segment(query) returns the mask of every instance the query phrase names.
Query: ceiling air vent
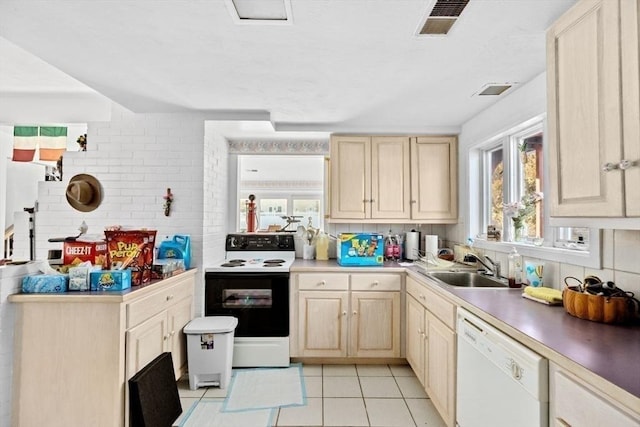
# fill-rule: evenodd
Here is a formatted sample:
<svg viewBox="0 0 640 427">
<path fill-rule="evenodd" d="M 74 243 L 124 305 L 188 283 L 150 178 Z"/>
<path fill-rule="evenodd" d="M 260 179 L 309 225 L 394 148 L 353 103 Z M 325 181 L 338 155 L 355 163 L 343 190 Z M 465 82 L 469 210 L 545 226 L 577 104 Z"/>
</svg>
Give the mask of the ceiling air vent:
<svg viewBox="0 0 640 427">
<path fill-rule="evenodd" d="M 498 96 L 505 92 L 519 83 L 490 83 L 484 85 L 480 90 L 473 94 L 473 96 Z"/>
<path fill-rule="evenodd" d="M 470 0 L 437 0 L 419 33 L 422 35 L 446 35 L 451 29 Z"/>
<path fill-rule="evenodd" d="M 227 8 L 233 20 L 236 24 L 255 24 L 262 25 L 285 24 L 291 24 L 292 18 L 290 0 L 224 0 Z"/>
</svg>

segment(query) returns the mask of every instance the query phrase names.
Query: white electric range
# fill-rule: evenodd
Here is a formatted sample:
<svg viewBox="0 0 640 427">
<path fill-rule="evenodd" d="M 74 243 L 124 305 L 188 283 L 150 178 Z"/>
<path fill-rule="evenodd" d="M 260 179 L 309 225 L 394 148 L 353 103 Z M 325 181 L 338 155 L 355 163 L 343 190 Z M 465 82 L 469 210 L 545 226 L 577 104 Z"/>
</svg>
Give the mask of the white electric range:
<svg viewBox="0 0 640 427">
<path fill-rule="evenodd" d="M 228 235 L 225 240 L 225 260 L 212 267 L 205 270 L 205 316 L 233 316 L 238 318 L 238 325 L 235 331 L 234 344 L 233 367 L 274 367 L 289 366 L 289 269 L 295 258 L 294 235 L 287 233 L 242 233 Z"/>
</svg>

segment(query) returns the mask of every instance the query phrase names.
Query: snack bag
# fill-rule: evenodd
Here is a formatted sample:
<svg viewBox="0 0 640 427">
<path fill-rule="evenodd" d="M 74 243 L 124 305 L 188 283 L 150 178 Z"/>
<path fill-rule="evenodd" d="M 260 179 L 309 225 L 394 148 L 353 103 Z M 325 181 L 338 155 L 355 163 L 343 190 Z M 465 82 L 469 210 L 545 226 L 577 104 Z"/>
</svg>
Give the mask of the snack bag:
<svg viewBox="0 0 640 427">
<path fill-rule="evenodd" d="M 129 268 L 132 272 L 131 283 L 134 286 L 141 285 L 150 282 L 151 278 L 151 271 L 153 263 L 154 247 L 156 232 L 155 230 L 123 230 L 111 231 L 107 230 L 105 234 L 107 242 L 107 269 L 118 270 Z"/>
</svg>

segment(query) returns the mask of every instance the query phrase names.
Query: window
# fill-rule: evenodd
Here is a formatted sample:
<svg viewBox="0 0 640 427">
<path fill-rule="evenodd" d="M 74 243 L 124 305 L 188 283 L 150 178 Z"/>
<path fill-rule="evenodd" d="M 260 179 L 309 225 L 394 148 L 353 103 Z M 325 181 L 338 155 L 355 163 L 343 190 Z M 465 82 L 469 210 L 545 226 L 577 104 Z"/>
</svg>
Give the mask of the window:
<svg viewBox="0 0 640 427">
<path fill-rule="evenodd" d="M 252 155 L 250 156 L 238 156 L 238 204 L 237 230 L 245 231 L 247 227 L 246 208 L 249 194 L 255 195 L 258 230 L 278 230 L 295 231 L 298 225 L 308 226 L 310 217 L 313 228 L 323 228 L 324 172 L 325 163 L 323 156 L 301 155 Z M 298 221 L 287 226 L 292 219 Z"/>
<path fill-rule="evenodd" d="M 311 218 L 311 223 L 314 228 L 322 228 L 322 217 L 320 213 L 321 198 L 317 197 L 305 198 L 305 196 L 300 195 L 296 196 L 269 197 L 256 200 L 258 221 L 257 224 L 259 230 L 276 230 L 279 228 L 294 232 L 299 224 L 306 227 L 309 223 L 309 218 Z M 238 230 L 245 231 L 247 227 L 247 199 L 242 197 L 239 201 L 239 211 L 240 213 Z M 288 221 L 290 217 L 295 217 L 296 222 L 286 228 Z"/>
<path fill-rule="evenodd" d="M 545 144 L 545 131 L 544 114 L 480 143 L 469 150 L 469 182 L 470 214 L 468 231 L 476 248 L 507 254 L 516 245 L 520 254 L 537 259 L 554 261 L 598 269 L 602 267 L 601 250 L 601 230 L 576 226 L 564 227 L 549 226 L 550 219 L 546 213 L 544 191 L 548 184 L 545 180 L 545 154 L 548 148 Z M 514 215 L 521 215 L 523 234 L 517 240 L 514 231 Z M 501 233 L 500 239 L 494 239 L 495 233 L 489 233 L 488 226 L 495 226 Z"/>
<path fill-rule="evenodd" d="M 538 122 L 520 130 L 503 136 L 491 142 L 482 150 L 483 166 L 483 184 L 485 196 L 483 206 L 483 229 L 492 226 L 501 231 L 503 240 L 530 242 L 539 242 L 544 237 L 543 176 L 543 138 L 542 123 Z M 521 235 L 515 236 L 515 228 L 520 228 Z"/>
</svg>

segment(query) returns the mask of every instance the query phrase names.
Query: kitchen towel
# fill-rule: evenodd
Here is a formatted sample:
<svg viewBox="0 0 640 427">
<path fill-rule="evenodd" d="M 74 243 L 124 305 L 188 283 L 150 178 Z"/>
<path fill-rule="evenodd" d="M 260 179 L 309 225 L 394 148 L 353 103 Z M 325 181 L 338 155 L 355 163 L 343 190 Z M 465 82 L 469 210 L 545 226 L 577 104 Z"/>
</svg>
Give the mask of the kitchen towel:
<svg viewBox="0 0 640 427">
<path fill-rule="evenodd" d="M 438 236 L 436 235 L 426 235 L 425 238 L 425 254 L 427 253 L 431 253 L 436 259 L 438 255 Z"/>
<path fill-rule="evenodd" d="M 524 288 L 524 293 L 537 299 L 541 299 L 550 303 L 562 303 L 562 291 L 555 289 L 541 286 L 539 287 L 528 286 Z"/>
</svg>

